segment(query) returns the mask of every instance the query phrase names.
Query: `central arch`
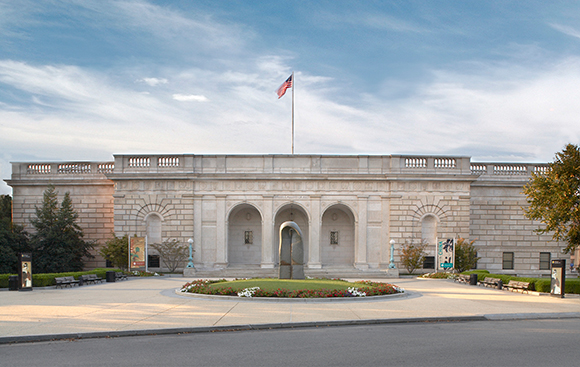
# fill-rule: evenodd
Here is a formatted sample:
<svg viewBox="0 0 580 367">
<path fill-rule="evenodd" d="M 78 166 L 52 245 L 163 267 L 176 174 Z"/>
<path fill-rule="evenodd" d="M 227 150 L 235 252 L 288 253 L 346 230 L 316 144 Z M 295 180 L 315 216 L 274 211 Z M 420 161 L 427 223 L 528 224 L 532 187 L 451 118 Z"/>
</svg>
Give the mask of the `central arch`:
<svg viewBox="0 0 580 367">
<path fill-rule="evenodd" d="M 290 203 L 284 205 L 279 208 L 275 216 L 274 227 L 275 238 L 272 244 L 273 248 L 274 261 L 277 265 L 279 262 L 279 244 L 280 238 L 279 230 L 282 223 L 289 221 L 295 222 L 301 229 L 303 236 L 302 238 L 303 242 L 304 257 L 305 265 L 308 258 L 309 250 L 309 224 L 310 220 L 307 212 L 299 205 L 295 203 Z"/>
</svg>

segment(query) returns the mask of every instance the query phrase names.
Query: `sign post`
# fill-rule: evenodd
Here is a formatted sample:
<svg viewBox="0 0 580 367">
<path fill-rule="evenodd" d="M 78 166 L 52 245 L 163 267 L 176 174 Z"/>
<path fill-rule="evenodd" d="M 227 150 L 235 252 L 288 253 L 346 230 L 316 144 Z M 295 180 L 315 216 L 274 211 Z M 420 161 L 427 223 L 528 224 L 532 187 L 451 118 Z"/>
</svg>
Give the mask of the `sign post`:
<svg viewBox="0 0 580 367">
<path fill-rule="evenodd" d="M 130 237 L 130 247 L 129 252 L 130 260 L 129 258 L 130 271 L 135 270 L 141 270 L 146 269 L 146 237 Z"/>
<path fill-rule="evenodd" d="M 559 297 L 564 299 L 565 291 L 565 279 L 566 259 L 556 259 L 551 261 L 551 265 L 552 269 L 551 274 L 551 295 Z"/>
<path fill-rule="evenodd" d="M 20 253 L 19 256 L 19 291 L 33 291 L 32 284 L 32 253 Z"/>
<path fill-rule="evenodd" d="M 454 269 L 455 249 L 455 239 L 447 239 L 445 240 L 437 241 L 437 271 L 448 271 Z"/>
</svg>

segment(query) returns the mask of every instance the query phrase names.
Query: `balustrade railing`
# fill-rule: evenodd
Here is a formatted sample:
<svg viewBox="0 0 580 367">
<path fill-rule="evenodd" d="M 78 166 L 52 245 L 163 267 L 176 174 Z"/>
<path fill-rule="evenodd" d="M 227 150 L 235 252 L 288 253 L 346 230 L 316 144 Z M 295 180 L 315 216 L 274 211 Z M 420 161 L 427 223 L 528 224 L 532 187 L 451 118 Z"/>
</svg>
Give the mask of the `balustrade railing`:
<svg viewBox="0 0 580 367">
<path fill-rule="evenodd" d="M 397 156 L 372 156 L 348 157 L 332 156 L 328 157 L 314 156 L 298 156 L 296 161 L 288 156 L 258 155 L 254 156 L 248 155 L 232 156 L 196 155 L 117 155 L 114 162 L 17 163 L 13 163 L 13 177 L 36 176 L 57 176 L 106 175 L 111 174 L 159 172 L 170 173 L 243 173 L 251 172 L 258 174 L 279 173 L 283 171 L 288 174 L 293 172 L 318 174 L 332 172 L 338 174 L 396 174 L 400 173 L 413 174 L 450 174 L 458 175 L 472 174 L 485 178 L 512 179 L 529 177 L 533 173 L 544 173 L 549 171 L 549 164 L 480 162 L 471 163 L 469 157 Z"/>
</svg>

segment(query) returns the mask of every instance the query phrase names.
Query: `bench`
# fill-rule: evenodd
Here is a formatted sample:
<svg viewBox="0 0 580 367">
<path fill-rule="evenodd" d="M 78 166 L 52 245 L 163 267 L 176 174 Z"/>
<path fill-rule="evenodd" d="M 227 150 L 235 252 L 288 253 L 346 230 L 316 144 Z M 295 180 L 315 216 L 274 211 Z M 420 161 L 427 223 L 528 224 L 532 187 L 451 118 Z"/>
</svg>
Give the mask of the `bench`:
<svg viewBox="0 0 580 367">
<path fill-rule="evenodd" d="M 76 279 L 72 276 L 67 276 L 69 277 L 55 277 L 56 287 L 57 289 L 60 285 L 61 289 L 67 286 L 71 287 L 75 285 L 79 285 L 79 280 L 74 280 Z"/>
<path fill-rule="evenodd" d="M 454 280 L 461 283 L 466 283 L 466 284 L 470 283 L 470 275 L 461 274 L 457 274 Z"/>
<path fill-rule="evenodd" d="M 116 272 L 115 275 L 116 280 L 126 280 L 129 278 L 126 275 L 121 272 Z"/>
<path fill-rule="evenodd" d="M 485 280 L 479 282 L 479 284 L 484 286 L 487 287 L 492 287 L 499 288 L 499 285 L 502 279 L 496 278 L 487 277 L 483 279 Z"/>
<path fill-rule="evenodd" d="M 103 281 L 103 279 L 99 277 L 98 278 L 96 274 L 83 274 L 85 275 L 81 275 L 82 280 L 84 284 L 95 283 Z"/>
<path fill-rule="evenodd" d="M 504 288 L 509 290 L 512 291 L 520 291 L 524 292 L 529 293 L 529 282 L 525 282 L 510 280 L 508 284 L 503 286 Z"/>
</svg>

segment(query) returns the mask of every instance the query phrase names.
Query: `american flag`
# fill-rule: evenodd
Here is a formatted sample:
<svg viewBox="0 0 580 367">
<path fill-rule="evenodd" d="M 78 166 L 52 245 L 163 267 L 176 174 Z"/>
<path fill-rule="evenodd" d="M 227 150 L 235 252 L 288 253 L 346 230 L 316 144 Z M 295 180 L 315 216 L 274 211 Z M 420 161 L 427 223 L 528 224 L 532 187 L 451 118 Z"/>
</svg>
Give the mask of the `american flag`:
<svg viewBox="0 0 580 367">
<path fill-rule="evenodd" d="M 293 79 L 293 75 L 289 76 L 286 81 L 278 88 L 277 93 L 278 97 L 280 98 L 285 94 L 287 89 L 292 87 Z"/>
</svg>

